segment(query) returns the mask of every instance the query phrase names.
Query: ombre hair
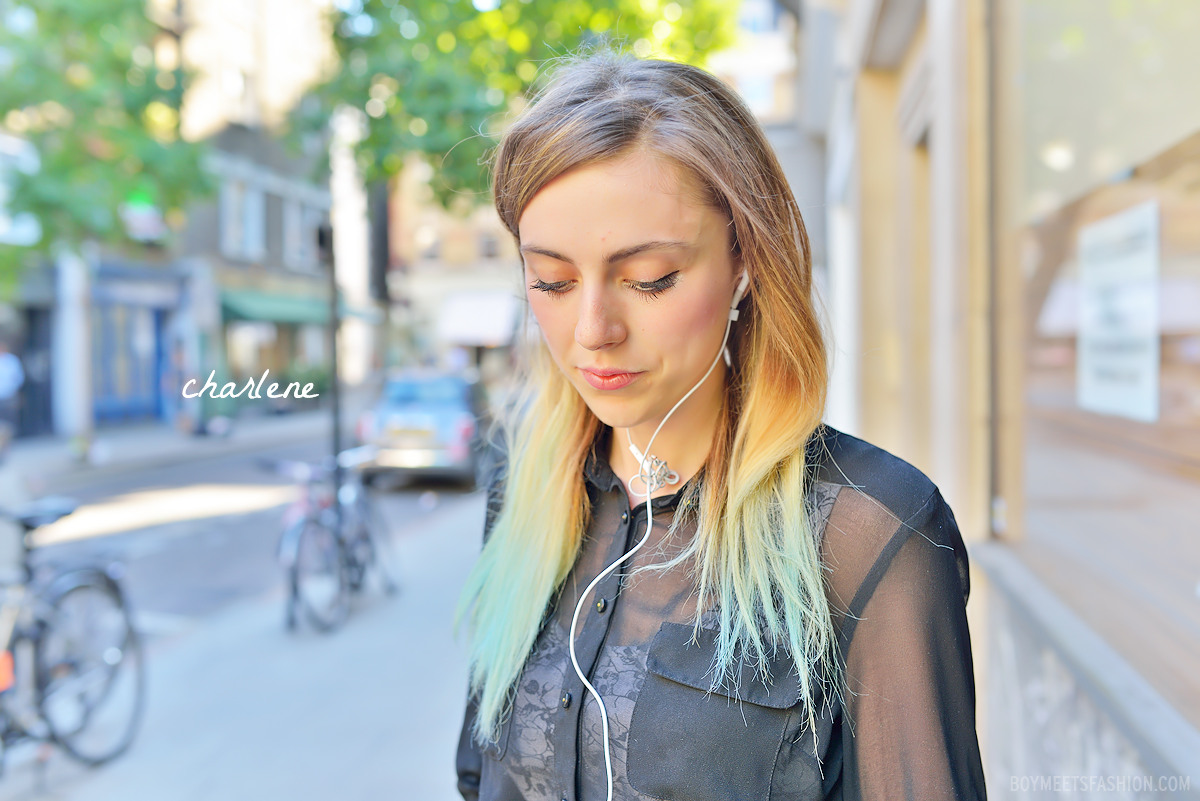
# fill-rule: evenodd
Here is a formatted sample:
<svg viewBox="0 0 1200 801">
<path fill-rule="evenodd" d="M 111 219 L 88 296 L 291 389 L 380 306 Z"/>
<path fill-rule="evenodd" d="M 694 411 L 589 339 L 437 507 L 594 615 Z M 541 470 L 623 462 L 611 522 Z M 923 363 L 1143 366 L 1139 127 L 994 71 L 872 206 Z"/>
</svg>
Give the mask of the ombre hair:
<svg viewBox="0 0 1200 801">
<path fill-rule="evenodd" d="M 697 533 L 683 552 L 661 569 L 689 560 L 697 593 L 696 630 L 706 612 L 718 623 L 714 689 L 746 658 L 765 676 L 769 653 L 782 645 L 795 660 L 810 728 L 816 733 L 816 699 L 830 690 L 841 696 L 841 676 L 818 542 L 805 500 L 810 478 L 805 447 L 822 421 L 827 387 L 826 351 L 813 300 L 809 243 L 801 215 L 780 166 L 757 121 L 735 92 L 710 74 L 687 65 L 602 51 L 565 61 L 505 134 L 494 156 L 493 198 L 501 220 L 519 243 L 518 221 L 533 197 L 552 180 L 570 170 L 645 151 L 667 160 L 701 189 L 702 201 L 721 211 L 732 224 L 731 246 L 750 276 L 750 291 L 729 340 L 733 359 L 714 439 L 700 481 L 689 484 L 696 502 L 678 504 L 673 528 L 693 515 Z M 601 424 L 551 359 L 539 336 L 524 358 L 520 397 L 503 426 L 508 454 L 502 499 L 480 557 L 469 574 L 455 620 L 470 612 L 469 688 L 479 699 L 473 735 L 479 743 L 496 739 L 511 702 L 512 690 L 539 633 L 548 606 L 569 573 L 579 552 L 591 509 L 582 474 Z"/>
</svg>

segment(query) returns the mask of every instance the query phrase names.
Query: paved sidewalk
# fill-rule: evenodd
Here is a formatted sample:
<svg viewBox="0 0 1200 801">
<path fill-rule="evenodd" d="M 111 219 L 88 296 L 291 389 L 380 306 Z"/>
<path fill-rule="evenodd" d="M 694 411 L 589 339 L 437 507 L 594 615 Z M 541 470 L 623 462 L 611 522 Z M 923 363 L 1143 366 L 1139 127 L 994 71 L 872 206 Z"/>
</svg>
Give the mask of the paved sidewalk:
<svg viewBox="0 0 1200 801">
<path fill-rule="evenodd" d="M 133 749 L 114 763 L 91 772 L 53 753 L 41 789 L 33 762 L 15 765 L 0 782 L 0 801 L 316 801 L 389 798 L 419 801 L 456 801 L 454 757 L 466 688 L 465 643 L 453 640 L 450 626 L 454 604 L 478 550 L 484 509 L 483 495 L 476 493 L 448 502 L 416 526 L 395 525 L 402 592 L 391 599 L 374 594 L 364 598 L 343 629 L 331 635 L 285 633 L 282 623 L 283 597 L 267 597 L 235 607 L 170 641 L 160 641 L 148 654 L 148 713 Z"/>
<path fill-rule="evenodd" d="M 13 442 L 6 465 L 48 494 L 60 492 L 62 486 L 86 481 L 99 475 L 176 464 L 190 460 L 253 451 L 285 443 L 331 436 L 331 411 L 326 408 L 275 416 L 235 418 L 228 436 L 196 436 L 175 429 L 164 423 L 150 423 L 100 430 L 95 434 L 92 462 L 80 461 L 66 438 L 46 437 Z M 360 411 L 372 400 L 362 393 L 347 392 L 342 411 L 343 430 L 350 435 Z M 354 444 L 347 436 L 346 447 Z"/>
</svg>

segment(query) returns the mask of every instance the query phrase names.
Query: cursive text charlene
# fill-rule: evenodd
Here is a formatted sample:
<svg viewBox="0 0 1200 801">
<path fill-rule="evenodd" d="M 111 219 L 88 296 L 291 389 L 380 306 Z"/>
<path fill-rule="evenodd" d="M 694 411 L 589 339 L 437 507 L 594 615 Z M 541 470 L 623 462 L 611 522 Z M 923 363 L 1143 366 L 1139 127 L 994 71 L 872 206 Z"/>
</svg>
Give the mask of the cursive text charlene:
<svg viewBox="0 0 1200 801">
<path fill-rule="evenodd" d="M 263 388 L 266 384 L 270 370 L 264 371 L 260 379 L 249 378 L 239 390 L 235 382 L 226 383 L 218 389 L 218 385 L 215 381 L 215 370 L 211 372 L 203 387 L 193 394 L 189 394 L 189 388 L 198 383 L 198 379 L 191 379 L 183 385 L 182 394 L 184 398 L 196 398 L 208 393 L 210 398 L 237 398 L 247 392 L 247 398 L 261 399 Z M 316 398 L 320 395 L 312 392 L 314 384 L 305 383 L 302 390 L 299 382 L 290 382 L 280 394 L 275 393 L 280 384 L 273 382 L 266 389 L 266 397 L 273 399 L 287 398 L 291 392 L 293 398 Z"/>
</svg>

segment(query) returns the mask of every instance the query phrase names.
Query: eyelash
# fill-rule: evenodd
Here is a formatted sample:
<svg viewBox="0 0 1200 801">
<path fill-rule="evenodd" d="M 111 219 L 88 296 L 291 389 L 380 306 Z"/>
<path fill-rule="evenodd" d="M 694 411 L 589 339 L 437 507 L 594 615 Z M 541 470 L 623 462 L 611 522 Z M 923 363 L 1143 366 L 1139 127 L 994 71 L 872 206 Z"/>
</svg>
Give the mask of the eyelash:
<svg viewBox="0 0 1200 801">
<path fill-rule="evenodd" d="M 676 284 L 678 279 L 678 270 L 654 281 L 642 283 L 632 282 L 632 288 L 648 299 L 655 299 Z M 552 296 L 565 294 L 568 281 L 548 283 L 538 279 L 529 285 L 530 289 L 540 291 Z"/>
</svg>

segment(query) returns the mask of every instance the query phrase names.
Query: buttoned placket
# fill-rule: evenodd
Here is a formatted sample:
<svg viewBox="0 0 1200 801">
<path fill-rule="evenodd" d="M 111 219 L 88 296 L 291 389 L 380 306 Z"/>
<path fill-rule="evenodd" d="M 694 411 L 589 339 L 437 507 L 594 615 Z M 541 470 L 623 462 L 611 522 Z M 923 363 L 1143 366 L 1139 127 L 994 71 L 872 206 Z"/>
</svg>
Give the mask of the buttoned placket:
<svg viewBox="0 0 1200 801">
<path fill-rule="evenodd" d="M 563 801 L 576 801 L 579 790 L 578 774 L 582 746 L 581 713 L 590 696 L 572 666 L 568 665 L 558 711 L 560 719 L 554 730 L 556 762 L 556 777 Z M 619 599 L 622 568 L 618 568 L 603 579 L 593 591 L 592 597 L 582 610 L 575 640 L 575 652 L 580 666 L 591 683 L 601 649 L 614 619 Z M 615 533 L 611 536 L 601 571 L 631 549 L 636 534 L 644 529 L 644 523 L 631 512 L 625 492 L 617 492 L 623 508 Z"/>
<path fill-rule="evenodd" d="M 590 697 L 570 662 L 568 657 L 565 680 L 557 713 L 561 716 L 553 730 L 554 773 L 562 801 L 578 801 L 580 788 L 579 773 L 582 747 L 581 712 Z M 594 514 L 599 512 L 602 504 L 618 504 L 621 510 L 615 530 L 609 540 L 601 571 L 629 551 L 645 531 L 644 505 L 631 509 L 625 488 L 604 459 L 598 456 L 605 448 L 603 438 L 587 462 L 585 472 Z M 617 613 L 623 572 L 628 570 L 628 563 L 624 563 L 598 584 L 581 613 L 575 640 L 575 652 L 580 666 L 591 683 L 599 654 Z M 653 515 L 668 509 L 674 504 L 665 498 L 656 498 L 652 503 Z M 577 577 L 585 588 L 595 576 Z"/>
</svg>

